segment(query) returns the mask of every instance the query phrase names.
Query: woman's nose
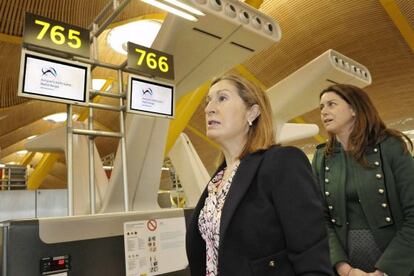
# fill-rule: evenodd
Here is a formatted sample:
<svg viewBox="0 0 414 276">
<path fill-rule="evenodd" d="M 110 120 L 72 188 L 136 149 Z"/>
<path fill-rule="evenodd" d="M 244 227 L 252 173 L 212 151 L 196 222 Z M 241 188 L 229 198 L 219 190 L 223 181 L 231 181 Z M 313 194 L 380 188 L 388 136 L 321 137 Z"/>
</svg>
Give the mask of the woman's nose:
<svg viewBox="0 0 414 276">
<path fill-rule="evenodd" d="M 322 107 L 320 111 L 321 116 L 322 115 L 326 115 L 327 113 L 326 108 L 324 107 Z"/>
<path fill-rule="evenodd" d="M 214 103 L 213 105 L 211 100 L 206 106 L 205 108 L 205 112 L 206 114 L 210 114 L 215 113 Z"/>
</svg>

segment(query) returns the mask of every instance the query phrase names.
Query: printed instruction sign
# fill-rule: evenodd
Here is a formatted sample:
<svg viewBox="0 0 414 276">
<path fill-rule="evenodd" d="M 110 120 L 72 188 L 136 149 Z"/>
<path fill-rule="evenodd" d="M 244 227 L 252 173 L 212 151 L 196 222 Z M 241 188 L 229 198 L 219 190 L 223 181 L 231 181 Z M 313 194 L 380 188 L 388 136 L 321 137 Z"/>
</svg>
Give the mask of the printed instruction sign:
<svg viewBox="0 0 414 276">
<path fill-rule="evenodd" d="M 126 276 L 142 276 L 159 275 L 165 273 L 181 270 L 186 268 L 188 264 L 185 249 L 185 221 L 184 217 L 175 218 L 153 219 L 129 222 L 124 223 L 124 240 L 125 252 Z"/>
</svg>

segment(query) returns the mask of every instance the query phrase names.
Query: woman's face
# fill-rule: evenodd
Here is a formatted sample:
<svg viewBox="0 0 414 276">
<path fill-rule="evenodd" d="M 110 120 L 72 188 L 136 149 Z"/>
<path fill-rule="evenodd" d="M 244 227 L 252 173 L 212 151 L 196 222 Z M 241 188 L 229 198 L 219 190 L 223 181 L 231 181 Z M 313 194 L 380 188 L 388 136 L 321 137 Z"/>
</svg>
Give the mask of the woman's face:
<svg viewBox="0 0 414 276">
<path fill-rule="evenodd" d="M 351 133 L 354 125 L 355 117 L 355 112 L 347 102 L 334 92 L 327 92 L 322 95 L 320 101 L 321 119 L 326 130 L 330 133 L 337 135 L 343 133 Z"/>
<path fill-rule="evenodd" d="M 234 143 L 243 143 L 246 139 L 249 127 L 248 123 L 249 115 L 249 111 L 242 99 L 239 95 L 236 87 L 231 80 L 221 80 L 211 87 L 206 98 L 206 105 L 205 109 L 206 119 L 206 128 L 207 136 L 222 145 L 227 142 Z"/>
</svg>

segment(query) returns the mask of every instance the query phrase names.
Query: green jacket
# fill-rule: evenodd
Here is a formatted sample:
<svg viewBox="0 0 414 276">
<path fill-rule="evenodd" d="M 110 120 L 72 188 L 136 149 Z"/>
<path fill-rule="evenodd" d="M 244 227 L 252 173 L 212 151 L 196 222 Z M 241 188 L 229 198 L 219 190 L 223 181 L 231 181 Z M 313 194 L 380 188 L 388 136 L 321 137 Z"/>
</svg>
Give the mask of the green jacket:
<svg viewBox="0 0 414 276">
<path fill-rule="evenodd" d="M 405 276 L 414 275 L 414 160 L 408 152 L 404 152 L 403 145 L 398 139 L 389 137 L 375 147 L 367 150 L 366 159 L 373 168 L 366 168 L 357 165 L 356 171 L 359 181 L 357 188 L 359 198 L 369 226 L 376 242 L 383 252 L 376 265 L 377 268 L 391 276 Z M 345 162 L 345 153 L 340 147 L 336 147 L 332 156 L 324 157 L 325 143 L 318 146 L 313 159 L 313 168 L 325 199 L 329 240 L 332 264 L 334 265 L 341 261 L 347 261 L 348 257 L 346 253 L 347 237 L 345 182 L 346 170 L 344 170 Z"/>
</svg>

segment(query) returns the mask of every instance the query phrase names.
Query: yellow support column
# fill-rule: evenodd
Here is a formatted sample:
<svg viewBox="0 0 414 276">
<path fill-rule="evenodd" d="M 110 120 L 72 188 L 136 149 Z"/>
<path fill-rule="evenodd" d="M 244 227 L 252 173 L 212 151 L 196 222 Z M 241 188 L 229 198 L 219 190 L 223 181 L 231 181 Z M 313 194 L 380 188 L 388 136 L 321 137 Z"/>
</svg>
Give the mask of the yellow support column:
<svg viewBox="0 0 414 276">
<path fill-rule="evenodd" d="M 59 157 L 59 153 L 46 153 L 39 162 L 35 169 L 30 176 L 27 183 L 27 189 L 32 190 L 38 189 L 38 188 L 44 179 L 49 173 L 53 167 L 53 166 Z"/>
<path fill-rule="evenodd" d="M 205 141 L 215 148 L 219 150 L 220 150 L 220 146 L 209 138 L 204 134 L 190 125 L 187 125 L 187 129 L 189 130 L 199 137 L 203 140 Z"/>
<path fill-rule="evenodd" d="M 400 32 L 403 37 L 405 41 L 413 52 L 414 52 L 414 31 L 410 24 L 400 10 L 397 4 L 394 0 L 380 0 L 380 2 L 384 9 L 388 14 L 393 22 Z"/>
<path fill-rule="evenodd" d="M 182 97 L 178 102 L 176 106 L 176 114 L 175 119 L 170 122 L 169 130 L 168 135 L 167 142 L 164 155 L 168 154 L 168 153 L 180 134 L 184 129 L 187 125 L 195 111 L 203 100 L 208 91 L 209 87 L 210 81 L 208 81 L 194 91 Z"/>
<path fill-rule="evenodd" d="M 261 5 L 263 2 L 263 0 L 246 0 L 245 3 L 257 9 L 259 9 Z"/>
<path fill-rule="evenodd" d="M 27 152 L 21 161 L 20 160 L 20 165 L 26 166 L 30 163 L 33 158 L 35 154 L 35 152 L 28 152 L 28 154 Z"/>
</svg>

